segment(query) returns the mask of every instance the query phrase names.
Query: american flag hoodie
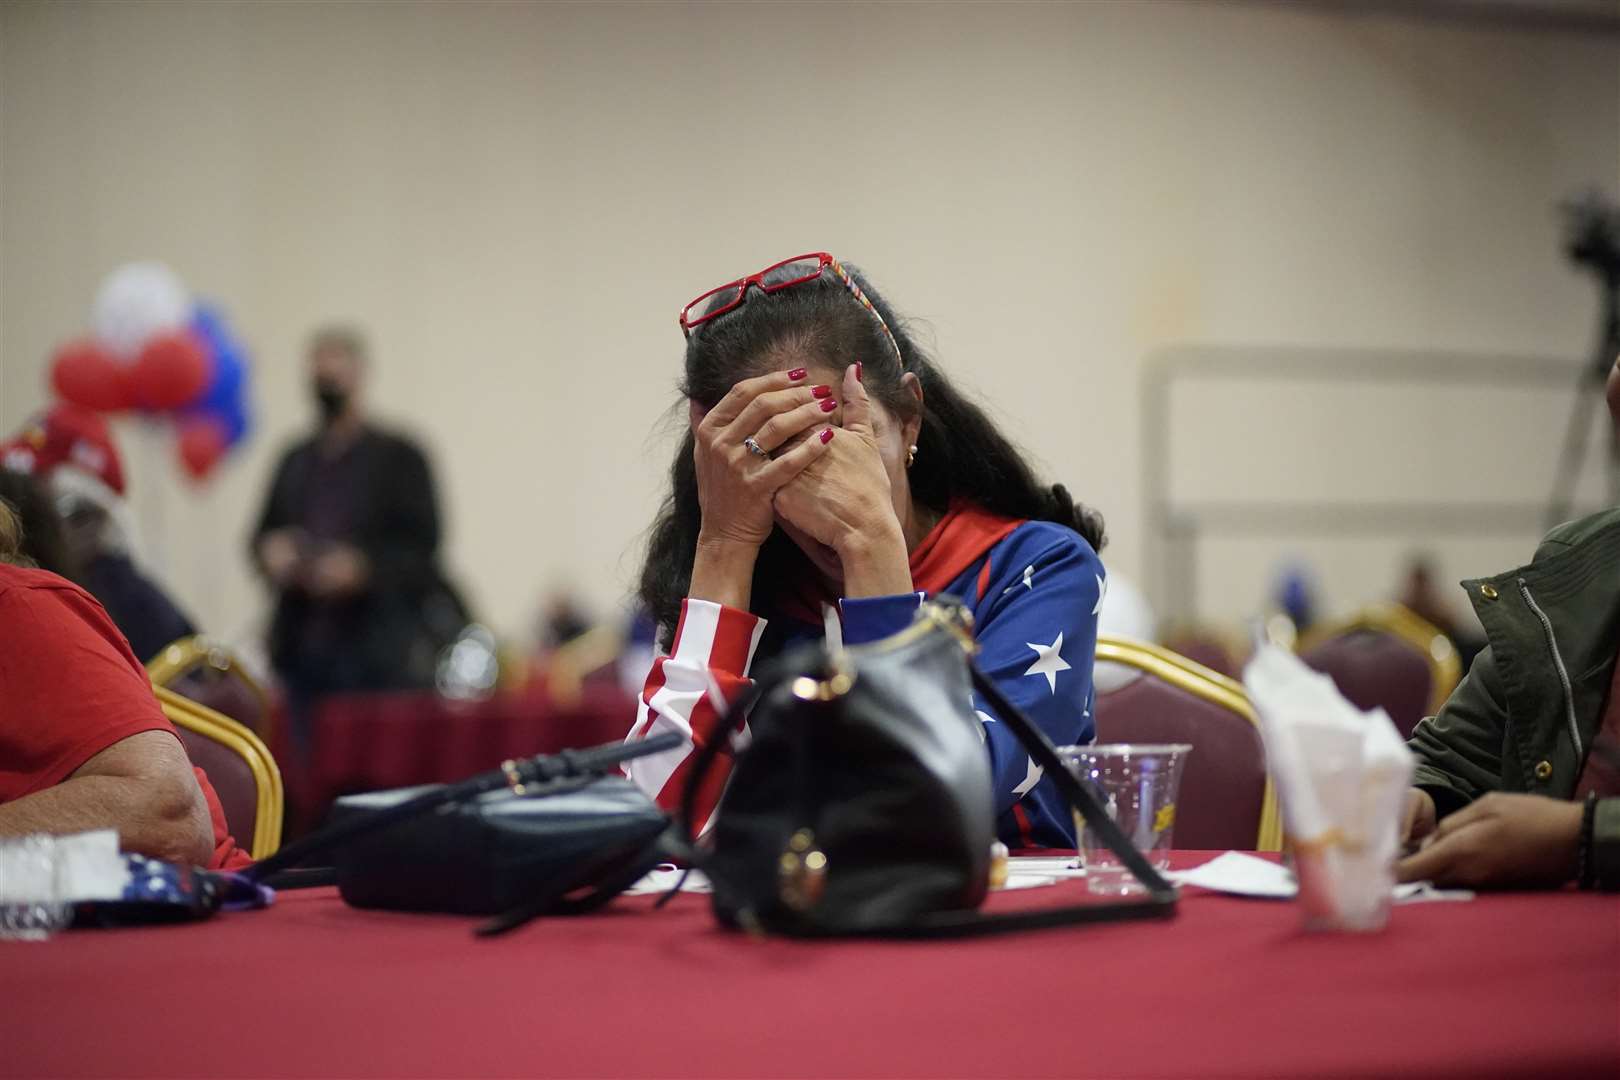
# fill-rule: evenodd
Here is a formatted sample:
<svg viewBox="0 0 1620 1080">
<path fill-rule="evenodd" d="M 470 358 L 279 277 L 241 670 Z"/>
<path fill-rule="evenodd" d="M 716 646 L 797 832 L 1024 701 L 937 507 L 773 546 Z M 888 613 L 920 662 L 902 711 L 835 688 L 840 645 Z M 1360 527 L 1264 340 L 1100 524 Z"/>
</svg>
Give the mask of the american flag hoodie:
<svg viewBox="0 0 1620 1080">
<path fill-rule="evenodd" d="M 972 609 L 981 669 L 1058 745 L 1083 745 L 1094 741 L 1092 666 L 1106 571 L 1091 544 L 1072 530 L 1052 522 L 1010 520 L 959 502 L 910 555 L 915 593 L 835 601 L 818 621 L 812 614 L 816 606 L 796 597 L 764 615 L 697 599 L 685 599 L 670 653 L 655 659 L 644 687 L 630 741 L 673 730 L 685 738 L 685 746 L 629 763 L 626 773 L 666 809 L 678 808 L 697 747 L 720 735 L 711 684 L 725 702 L 743 694 L 753 665 L 778 651 L 825 634 L 852 645 L 878 640 L 909 626 L 923 597 L 947 593 Z M 1011 733 L 975 696 L 991 764 L 1000 838 L 1012 848 L 1075 846 L 1073 818 L 1060 794 Z M 731 758 L 726 754 L 708 774 L 696 818 L 707 822 L 722 793 Z M 729 738 L 733 746 L 746 743 L 746 721 Z"/>
</svg>

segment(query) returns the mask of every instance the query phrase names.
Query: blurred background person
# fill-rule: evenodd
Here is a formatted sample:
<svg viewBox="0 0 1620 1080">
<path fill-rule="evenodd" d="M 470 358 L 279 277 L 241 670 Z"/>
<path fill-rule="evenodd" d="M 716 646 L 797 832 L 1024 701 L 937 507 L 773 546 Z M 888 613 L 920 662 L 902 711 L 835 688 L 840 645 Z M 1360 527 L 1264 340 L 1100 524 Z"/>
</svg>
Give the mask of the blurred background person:
<svg viewBox="0 0 1620 1080">
<path fill-rule="evenodd" d="M 61 519 L 48 491 L 36 478 L 28 474 L 0 467 L 0 501 L 10 506 L 21 532 L 19 540 L 21 556 L 35 567 L 49 572 L 82 586 L 82 571 L 68 548 Z"/>
<path fill-rule="evenodd" d="M 541 653 L 547 653 L 583 636 L 595 625 L 582 599 L 566 585 L 558 584 L 543 598 L 535 627 L 538 646 Z"/>
<path fill-rule="evenodd" d="M 433 686 L 438 651 L 466 624 L 465 610 L 439 570 L 440 520 L 431 469 L 424 452 L 407 437 L 375 426 L 365 415 L 363 396 L 367 359 L 363 338 L 353 329 L 329 326 L 314 333 L 309 349 L 309 390 L 317 411 L 317 428 L 282 455 L 253 534 L 252 559 L 276 595 L 269 643 L 271 661 L 286 688 L 296 736 L 307 745 L 313 706 L 323 697 L 336 693 Z"/>
<path fill-rule="evenodd" d="M 138 658 L 145 662 L 173 642 L 198 633 L 193 623 L 161 586 L 146 575 L 133 558 L 134 530 L 126 499 L 126 480 L 122 459 L 105 420 L 97 413 L 60 403 L 26 425 L 12 440 L 0 445 L 0 469 L 32 479 L 37 486 L 8 481 L 8 489 L 18 496 L 12 502 L 22 519 L 27 553 L 38 565 L 83 586 L 103 606 Z"/>
<path fill-rule="evenodd" d="M 1455 607 L 1437 585 L 1433 558 L 1424 552 L 1411 556 L 1396 601 L 1441 632 L 1451 641 L 1458 654 L 1462 670 L 1467 671 L 1476 655 L 1484 648 L 1486 643 L 1478 629 L 1468 627 L 1458 616 Z"/>
<path fill-rule="evenodd" d="M 1275 611 L 1286 617 L 1292 629 L 1292 635 L 1287 637 L 1287 644 L 1293 644 L 1316 625 L 1320 608 L 1317 576 L 1311 568 L 1299 561 L 1291 561 L 1280 569 L 1275 584 L 1273 605 Z"/>
</svg>

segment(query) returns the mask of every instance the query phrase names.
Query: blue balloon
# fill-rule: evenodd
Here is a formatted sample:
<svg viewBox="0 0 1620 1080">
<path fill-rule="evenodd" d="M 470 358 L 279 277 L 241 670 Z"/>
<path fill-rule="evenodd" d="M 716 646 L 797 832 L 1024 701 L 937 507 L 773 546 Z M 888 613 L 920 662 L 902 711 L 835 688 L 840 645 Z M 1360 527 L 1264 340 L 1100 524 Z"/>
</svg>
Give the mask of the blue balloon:
<svg viewBox="0 0 1620 1080">
<path fill-rule="evenodd" d="M 244 358 L 232 347 L 216 352 L 212 383 L 198 403 L 207 406 L 221 407 L 241 400 L 245 389 L 246 375 Z"/>
<path fill-rule="evenodd" d="M 211 378 L 203 395 L 185 411 L 187 415 L 206 415 L 219 421 L 227 433 L 227 447 L 233 447 L 245 438 L 251 429 L 250 411 L 248 407 L 249 354 L 233 334 L 221 310 L 209 302 L 197 302 L 190 327 L 206 344 L 210 362 Z"/>
<path fill-rule="evenodd" d="M 221 312 L 214 306 L 200 301 L 194 309 L 190 328 L 204 344 L 210 371 L 210 378 L 202 395 L 193 404 L 197 406 L 218 406 L 237 397 L 243 376 L 241 349 L 235 341 Z"/>
<path fill-rule="evenodd" d="M 244 402 L 236 401 L 229 407 L 217 410 L 210 410 L 211 414 L 221 423 L 225 431 L 227 448 L 233 447 L 243 440 L 251 429 L 251 421 Z"/>
</svg>

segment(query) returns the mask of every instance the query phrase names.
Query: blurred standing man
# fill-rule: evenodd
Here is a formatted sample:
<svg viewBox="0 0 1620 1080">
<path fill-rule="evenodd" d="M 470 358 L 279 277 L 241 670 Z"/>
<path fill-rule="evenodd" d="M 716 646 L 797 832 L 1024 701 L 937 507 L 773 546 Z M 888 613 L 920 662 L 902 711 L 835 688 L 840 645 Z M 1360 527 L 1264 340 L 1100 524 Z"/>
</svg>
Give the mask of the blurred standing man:
<svg viewBox="0 0 1620 1080">
<path fill-rule="evenodd" d="M 438 570 L 439 517 L 429 463 L 420 449 L 405 437 L 376 428 L 365 419 L 362 394 L 367 358 L 362 338 L 349 328 L 326 328 L 315 333 L 309 351 L 310 387 L 319 415 L 318 431 L 284 453 L 252 540 L 252 558 L 278 597 L 269 643 L 271 659 L 288 692 L 296 733 L 307 747 L 315 703 L 333 693 L 431 686 L 438 649 L 466 622 L 461 604 Z"/>
</svg>

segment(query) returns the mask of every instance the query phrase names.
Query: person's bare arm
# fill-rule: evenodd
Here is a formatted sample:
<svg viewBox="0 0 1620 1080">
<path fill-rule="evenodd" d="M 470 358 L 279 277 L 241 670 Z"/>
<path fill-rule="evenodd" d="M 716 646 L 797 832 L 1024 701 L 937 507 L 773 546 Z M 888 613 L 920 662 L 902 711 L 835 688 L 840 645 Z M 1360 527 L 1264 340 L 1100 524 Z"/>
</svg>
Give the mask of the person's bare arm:
<svg viewBox="0 0 1620 1080">
<path fill-rule="evenodd" d="M 212 825 L 206 803 L 180 741 L 167 731 L 151 730 L 126 737 L 96 754 L 61 784 L 0 805 L 0 838 L 37 832 L 68 833 L 109 827 L 118 829 L 122 849 L 178 863 L 207 866 L 213 855 Z"/>
</svg>

